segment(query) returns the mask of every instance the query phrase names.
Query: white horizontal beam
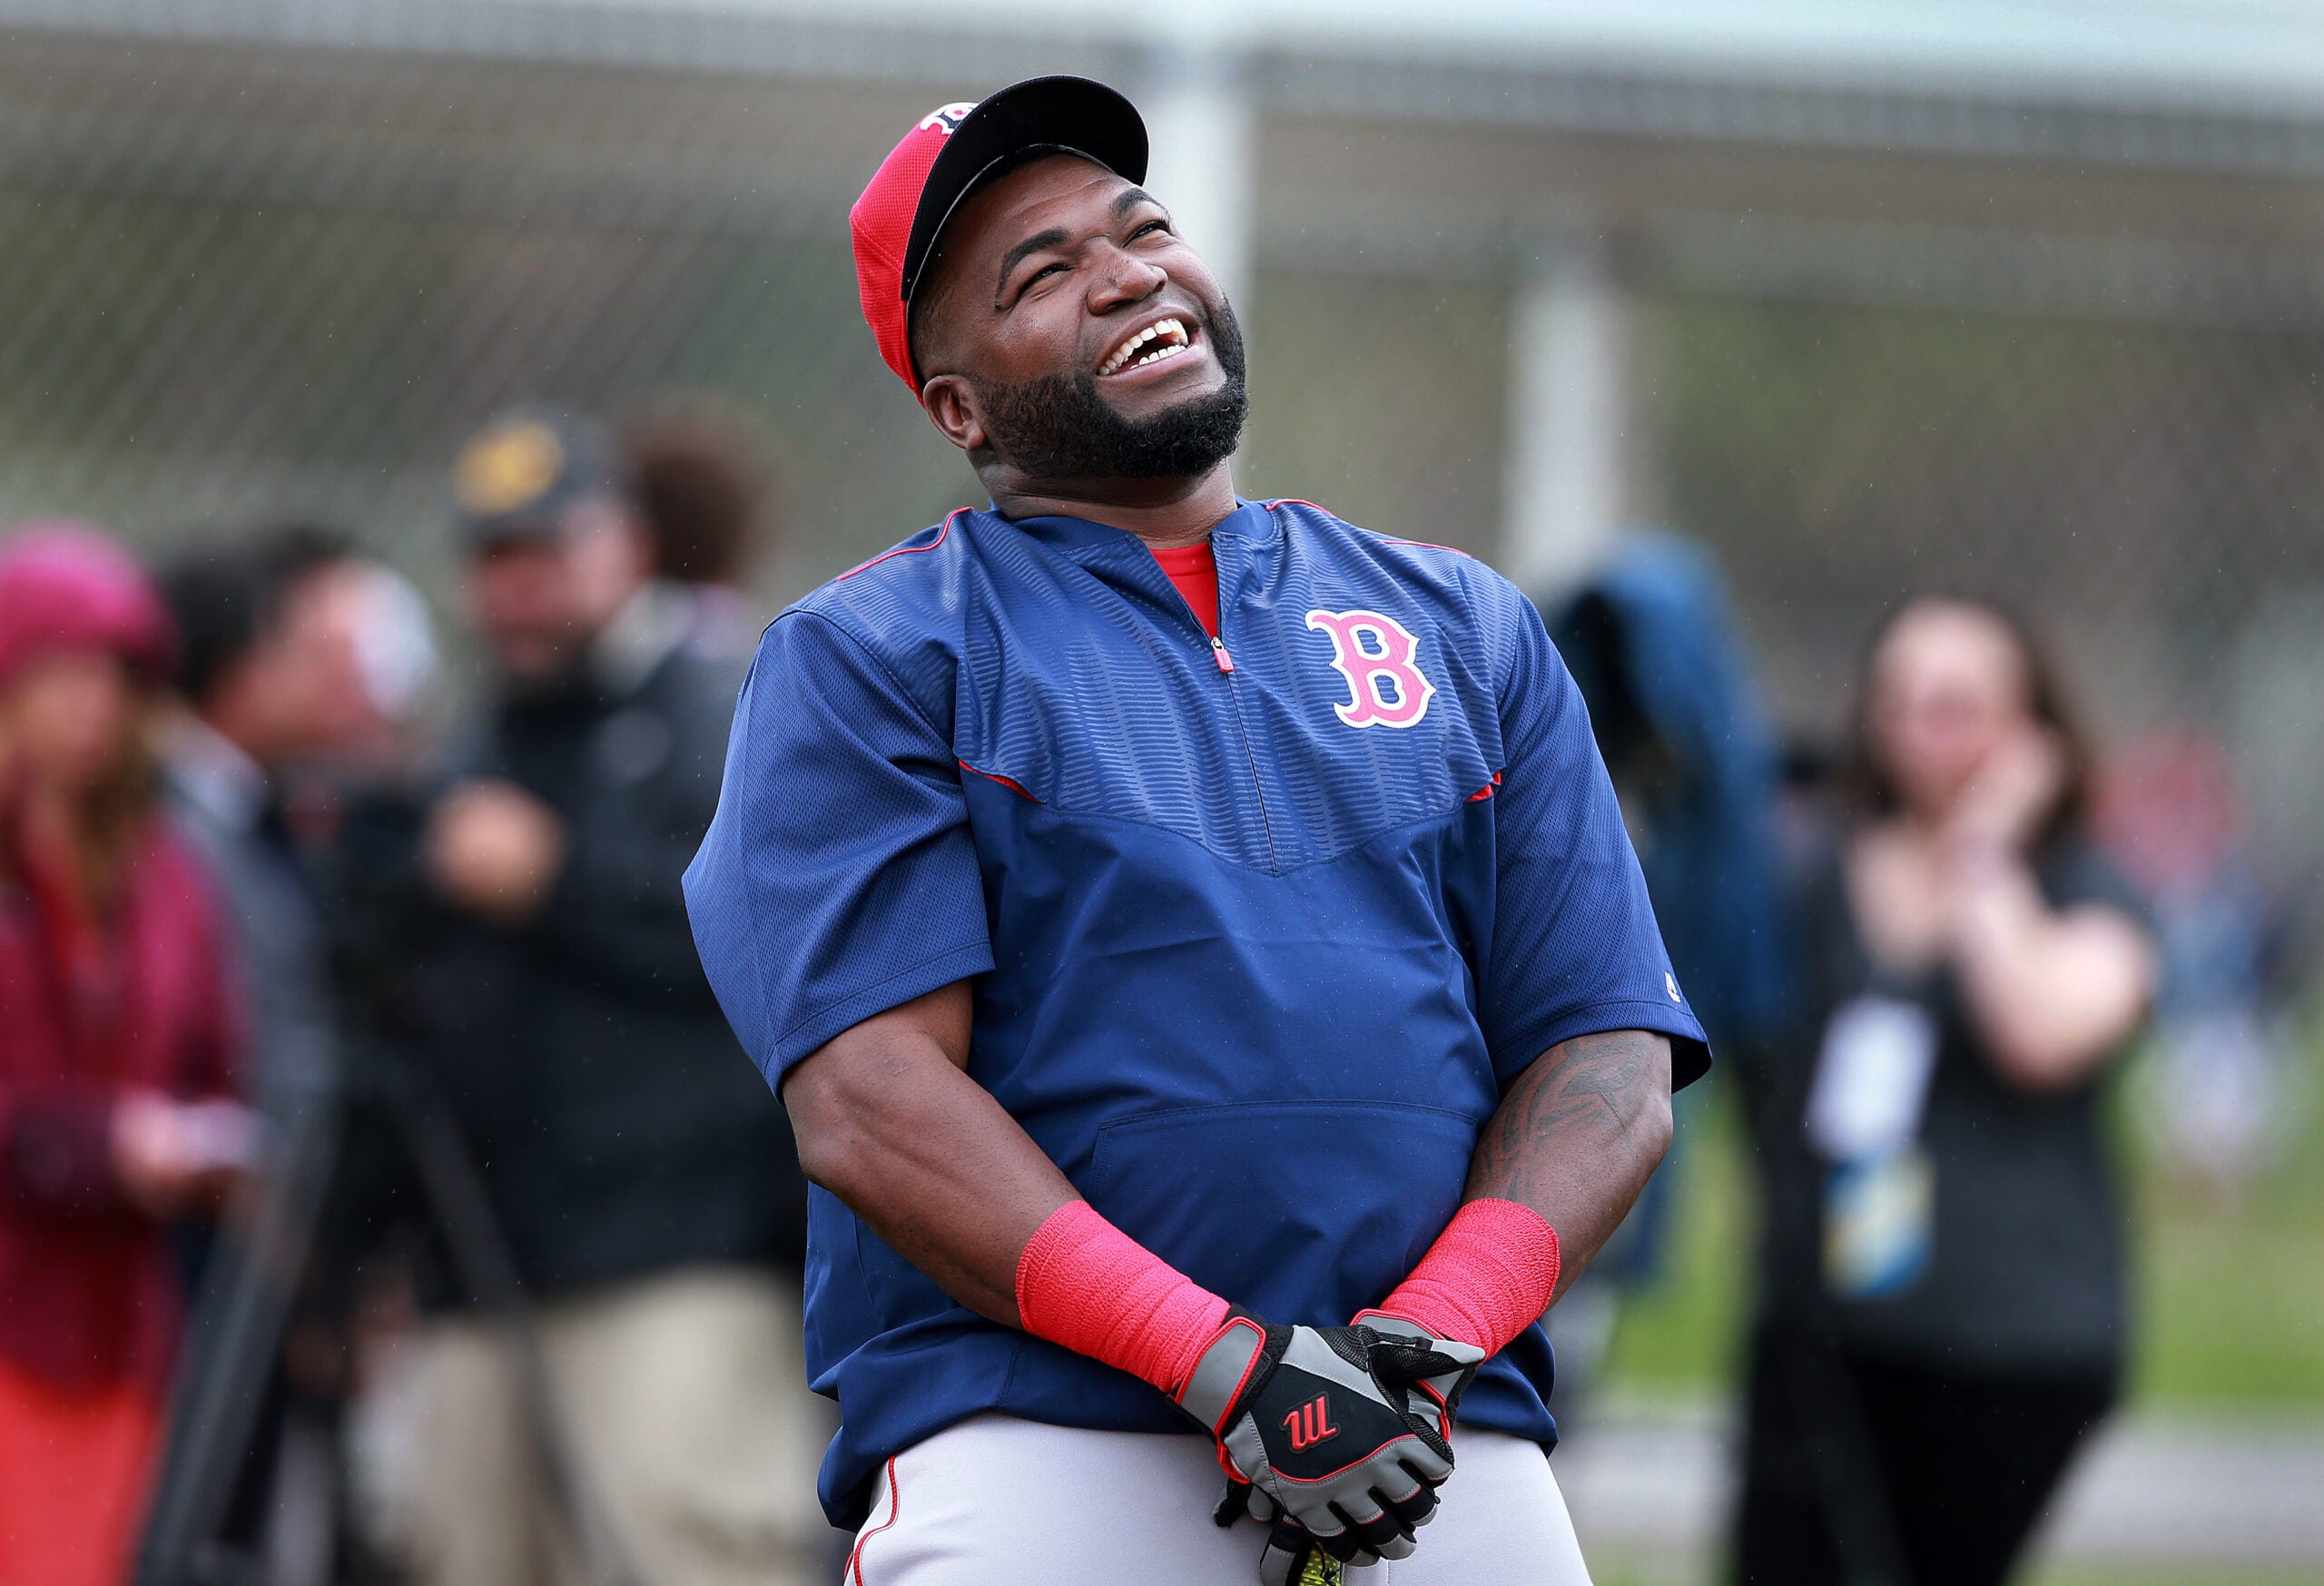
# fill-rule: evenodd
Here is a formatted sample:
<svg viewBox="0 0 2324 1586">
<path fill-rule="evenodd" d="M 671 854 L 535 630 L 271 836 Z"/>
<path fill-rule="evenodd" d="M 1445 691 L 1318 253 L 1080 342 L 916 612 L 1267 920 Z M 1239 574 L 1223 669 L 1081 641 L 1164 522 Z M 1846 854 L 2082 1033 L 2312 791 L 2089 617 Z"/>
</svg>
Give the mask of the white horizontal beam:
<svg viewBox="0 0 2324 1586">
<path fill-rule="evenodd" d="M 1261 103 L 1281 109 L 1625 133 L 2200 168 L 2324 170 L 2324 0 L 2151 0 L 2136 8 L 2083 0 L 2034 5 L 1999 0 L 1472 0 L 1455 7 L 1390 0 L 1197 0 L 1106 13 L 1074 0 L 0 0 L 0 28 L 849 78 L 996 83 L 1034 70 L 1084 70 L 1132 78 L 1153 51 L 1237 53 L 1257 64 Z"/>
</svg>

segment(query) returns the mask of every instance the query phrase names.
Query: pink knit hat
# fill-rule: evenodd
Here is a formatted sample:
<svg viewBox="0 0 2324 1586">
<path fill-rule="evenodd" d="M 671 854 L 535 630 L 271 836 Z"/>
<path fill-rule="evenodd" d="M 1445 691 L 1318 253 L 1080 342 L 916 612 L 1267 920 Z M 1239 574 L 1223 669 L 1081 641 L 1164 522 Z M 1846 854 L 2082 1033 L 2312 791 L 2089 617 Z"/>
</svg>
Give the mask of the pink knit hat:
<svg viewBox="0 0 2324 1586">
<path fill-rule="evenodd" d="M 105 533 L 87 524 L 52 518 L 21 525 L 0 544 L 0 687 L 13 681 L 25 662 L 36 656 L 67 649 L 106 649 L 156 680 L 166 675 L 174 661 L 176 640 L 173 623 L 139 563 Z"/>
</svg>

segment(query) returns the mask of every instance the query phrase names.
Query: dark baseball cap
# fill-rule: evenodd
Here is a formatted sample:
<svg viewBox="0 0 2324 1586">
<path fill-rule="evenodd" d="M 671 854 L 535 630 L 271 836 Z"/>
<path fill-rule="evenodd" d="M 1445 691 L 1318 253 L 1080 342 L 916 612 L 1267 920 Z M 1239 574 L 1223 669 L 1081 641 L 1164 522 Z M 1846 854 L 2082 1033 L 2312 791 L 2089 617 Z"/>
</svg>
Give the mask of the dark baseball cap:
<svg viewBox="0 0 2324 1586">
<path fill-rule="evenodd" d="M 1045 152 L 1072 153 L 1103 166 L 1133 183 L 1145 181 L 1148 156 L 1147 133 L 1136 109 L 1120 93 L 1104 84 L 1075 76 L 1047 76 L 1019 82 L 979 103 L 952 103 L 929 113 L 892 149 L 851 210 L 850 220 L 862 310 L 884 360 L 918 394 L 920 386 L 909 348 L 909 314 L 944 224 L 980 186 L 1029 155 Z"/>
<path fill-rule="evenodd" d="M 559 533 L 566 512 L 582 501 L 607 497 L 626 501 L 632 493 L 628 472 L 610 431 L 591 419 L 547 407 L 528 406 L 504 412 L 488 422 L 462 448 L 454 464 L 451 481 L 458 530 L 471 549 L 481 550 L 515 541 L 547 539 Z"/>
</svg>

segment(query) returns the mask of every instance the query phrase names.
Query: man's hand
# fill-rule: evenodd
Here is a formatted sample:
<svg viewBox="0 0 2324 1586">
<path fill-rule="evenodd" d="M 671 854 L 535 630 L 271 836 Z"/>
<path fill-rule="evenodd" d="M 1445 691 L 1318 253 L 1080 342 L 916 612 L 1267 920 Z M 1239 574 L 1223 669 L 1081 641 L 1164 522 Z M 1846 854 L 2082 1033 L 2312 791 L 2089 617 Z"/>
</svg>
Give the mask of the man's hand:
<svg viewBox="0 0 2324 1586">
<path fill-rule="evenodd" d="M 1180 1405 L 1213 1433 L 1230 1479 L 1230 1502 L 1220 1506 L 1220 1523 L 1232 1523 L 1236 1494 L 1253 1518 L 1275 1523 L 1259 1573 L 1265 1586 L 1289 1581 L 1310 1542 L 1341 1561 L 1403 1558 L 1413 1552 L 1415 1529 L 1431 1518 L 1437 1503 L 1434 1489 L 1452 1474 L 1453 1461 L 1435 1402 L 1416 1409 L 1412 1384 L 1472 1371 L 1484 1356 L 1467 1345 L 1384 1335 L 1366 1327 L 1274 1326 L 1245 1315 L 1231 1314 L 1177 1396 Z"/>
<path fill-rule="evenodd" d="M 438 803 L 429 821 L 424 849 L 428 872 L 438 891 L 454 905 L 504 925 L 521 925 L 537 914 L 565 859 L 566 838 L 562 822 L 547 804 L 513 783 L 497 780 L 470 782 L 455 788 Z"/>
<path fill-rule="evenodd" d="M 1482 1349 L 1435 1335 L 1417 1322 L 1387 1312 L 1372 1310 L 1359 1313 L 1352 1325 L 1380 1336 L 1370 1355 L 1375 1374 L 1389 1386 L 1401 1384 L 1413 1390 L 1407 1400 L 1407 1410 L 1428 1423 L 1449 1447 L 1452 1423 L 1460 1401 L 1485 1357 Z M 1445 1371 L 1440 1362 L 1449 1359 L 1466 1363 Z"/>
</svg>

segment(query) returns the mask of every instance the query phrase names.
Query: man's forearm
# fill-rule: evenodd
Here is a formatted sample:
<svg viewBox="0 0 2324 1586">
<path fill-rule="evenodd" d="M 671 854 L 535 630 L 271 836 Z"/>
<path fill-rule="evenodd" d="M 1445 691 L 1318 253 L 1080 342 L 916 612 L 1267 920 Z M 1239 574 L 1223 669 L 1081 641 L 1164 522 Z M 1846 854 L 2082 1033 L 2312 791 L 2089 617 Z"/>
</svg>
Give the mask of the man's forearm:
<svg viewBox="0 0 2324 1586">
<path fill-rule="evenodd" d="M 1560 1256 L 1557 1293 L 1562 1294 L 1619 1226 L 1668 1148 L 1671 1130 L 1669 1042 L 1659 1033 L 1626 1030 L 1579 1036 L 1550 1049 L 1512 1086 L 1481 1135 L 1472 1163 L 1464 1199 L 1507 1199 L 1529 1208 L 1556 1231 Z"/>
<path fill-rule="evenodd" d="M 1014 1118 L 966 1073 L 971 1003 L 965 983 L 957 983 L 852 1028 L 794 1068 L 783 1087 L 807 1176 L 843 1201 L 885 1241 L 964 1306 L 1177 1393 L 1226 1316 L 1227 1303 L 1183 1276 L 1098 1216 Z"/>
<path fill-rule="evenodd" d="M 1020 1325 L 1015 1284 L 1019 1257 L 1040 1224 L 1079 1193 L 992 1096 L 965 1073 L 969 1025 L 968 990 L 957 984 L 857 1025 L 800 1064 L 783 1087 L 807 1177 L 842 1199 L 885 1241 L 962 1305 L 1008 1325 Z"/>
</svg>

